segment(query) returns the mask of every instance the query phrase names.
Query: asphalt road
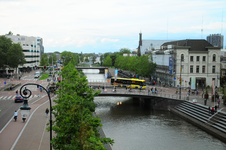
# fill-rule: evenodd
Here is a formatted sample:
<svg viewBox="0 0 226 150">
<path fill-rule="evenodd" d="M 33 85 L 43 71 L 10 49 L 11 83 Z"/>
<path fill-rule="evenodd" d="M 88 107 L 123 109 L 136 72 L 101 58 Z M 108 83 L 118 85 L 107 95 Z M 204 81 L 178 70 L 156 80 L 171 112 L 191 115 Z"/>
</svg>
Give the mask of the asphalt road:
<svg viewBox="0 0 226 150">
<path fill-rule="evenodd" d="M 16 110 L 18 110 L 23 103 L 16 103 L 12 100 L 1 100 L 0 103 L 0 107 L 1 111 L 0 116 L 0 130 L 2 130 L 2 129 L 11 118 L 13 117 L 15 109 Z"/>
</svg>

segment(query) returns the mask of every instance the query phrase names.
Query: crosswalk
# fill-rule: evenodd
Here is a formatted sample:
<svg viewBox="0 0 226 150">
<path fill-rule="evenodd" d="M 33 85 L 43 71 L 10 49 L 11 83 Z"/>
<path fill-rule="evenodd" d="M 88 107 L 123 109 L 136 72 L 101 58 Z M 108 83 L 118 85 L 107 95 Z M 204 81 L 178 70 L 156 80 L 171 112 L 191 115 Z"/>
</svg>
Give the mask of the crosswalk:
<svg viewBox="0 0 226 150">
<path fill-rule="evenodd" d="M 12 95 L 8 96 L 0 96 L 0 100 L 14 100 L 15 96 L 16 95 Z M 29 98 L 29 100 L 33 98 L 35 98 L 39 96 L 37 95 L 31 95 Z"/>
</svg>

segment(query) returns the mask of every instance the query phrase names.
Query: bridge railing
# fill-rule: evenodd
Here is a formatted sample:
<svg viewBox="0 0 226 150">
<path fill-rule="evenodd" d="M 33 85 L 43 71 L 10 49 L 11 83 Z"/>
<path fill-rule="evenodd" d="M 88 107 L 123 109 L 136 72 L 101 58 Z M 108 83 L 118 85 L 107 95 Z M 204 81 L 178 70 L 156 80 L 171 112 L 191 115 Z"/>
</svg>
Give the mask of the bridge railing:
<svg viewBox="0 0 226 150">
<path fill-rule="evenodd" d="M 173 94 L 169 94 L 161 92 L 157 93 L 148 92 L 148 90 L 146 90 L 132 89 L 131 91 L 128 89 L 117 88 L 115 92 L 113 89 L 114 88 L 107 88 L 103 90 L 104 89 L 99 89 L 95 88 L 94 91 L 98 91 L 98 90 L 102 92 L 100 93 L 104 93 L 119 94 L 129 94 L 144 95 L 149 95 L 162 97 L 175 99 L 179 99 L 179 95 L 177 94 L 178 95 Z M 188 96 L 181 95 L 181 100 L 188 100 L 190 99 L 186 97 Z"/>
</svg>

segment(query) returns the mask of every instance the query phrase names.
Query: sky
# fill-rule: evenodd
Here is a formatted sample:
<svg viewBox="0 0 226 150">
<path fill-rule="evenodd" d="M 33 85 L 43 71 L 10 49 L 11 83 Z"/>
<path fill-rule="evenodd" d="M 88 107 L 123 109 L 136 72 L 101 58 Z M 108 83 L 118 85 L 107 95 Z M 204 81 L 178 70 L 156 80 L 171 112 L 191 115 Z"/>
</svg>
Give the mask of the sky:
<svg viewBox="0 0 226 150">
<path fill-rule="evenodd" d="M 70 51 L 76 53 L 97 53 L 116 52 L 123 48 L 127 48 L 133 50 L 138 47 L 139 35 L 141 31 L 144 40 L 173 40 L 196 39 L 204 39 L 211 34 L 220 34 L 224 35 L 224 48 L 226 44 L 226 0 L 139 0 L 55 0 L 0 0 L 0 35 L 5 35 L 10 31 L 14 34 L 39 37 L 43 38 L 45 52 L 66 51 Z"/>
</svg>

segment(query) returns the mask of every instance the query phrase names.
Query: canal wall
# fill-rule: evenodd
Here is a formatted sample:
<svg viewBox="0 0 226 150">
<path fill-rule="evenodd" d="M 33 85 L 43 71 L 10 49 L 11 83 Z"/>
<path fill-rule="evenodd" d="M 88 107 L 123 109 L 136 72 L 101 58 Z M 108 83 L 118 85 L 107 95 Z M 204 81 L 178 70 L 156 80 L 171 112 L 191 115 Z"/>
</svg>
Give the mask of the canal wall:
<svg viewBox="0 0 226 150">
<path fill-rule="evenodd" d="M 142 106 L 153 109 L 158 110 L 166 110 L 168 111 L 171 107 L 173 108 L 178 105 L 184 102 L 184 100 L 173 99 L 161 97 L 155 96 L 156 97 L 146 98 L 132 98 L 137 100 L 138 99 L 139 99 L 141 103 Z"/>
<path fill-rule="evenodd" d="M 185 114 L 171 107 L 170 110 L 170 112 L 174 114 L 179 116 L 188 122 L 196 126 L 210 134 L 222 141 L 226 143 L 226 134 L 212 127 L 207 124 L 205 124 Z"/>
<path fill-rule="evenodd" d="M 210 126 L 209 125 L 202 122 L 179 111 L 175 109 L 176 106 L 184 102 L 184 100 L 171 99 L 165 98 L 157 97 L 155 98 L 133 98 L 137 100 L 138 99 L 140 100 L 140 106 L 141 104 L 144 108 L 145 107 L 157 110 L 165 110 L 169 111 L 174 114 L 182 118 L 188 122 L 196 126 L 210 134 L 222 141 L 226 143 L 226 134 Z"/>
</svg>

